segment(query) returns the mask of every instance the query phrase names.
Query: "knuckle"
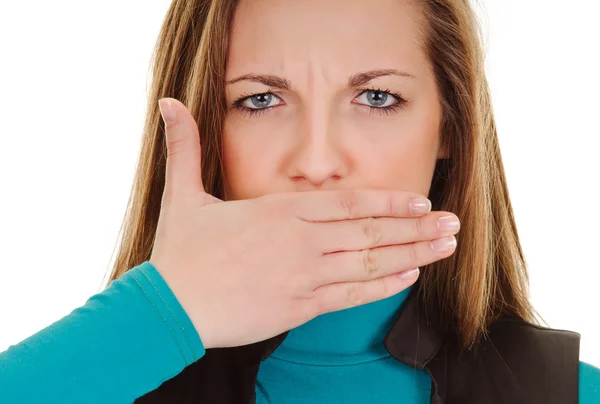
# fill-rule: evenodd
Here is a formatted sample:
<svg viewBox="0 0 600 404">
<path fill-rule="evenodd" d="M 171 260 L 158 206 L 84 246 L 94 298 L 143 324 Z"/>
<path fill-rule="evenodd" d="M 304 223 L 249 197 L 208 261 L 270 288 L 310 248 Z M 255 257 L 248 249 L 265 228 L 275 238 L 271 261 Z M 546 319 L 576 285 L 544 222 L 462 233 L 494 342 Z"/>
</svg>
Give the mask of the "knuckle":
<svg viewBox="0 0 600 404">
<path fill-rule="evenodd" d="M 413 228 L 414 236 L 420 238 L 424 237 L 425 236 L 424 232 L 423 219 L 421 218 L 415 218 L 417 219 L 413 219 Z"/>
<path fill-rule="evenodd" d="M 373 250 L 369 248 L 362 250 L 362 263 L 364 271 L 370 279 L 375 273 L 377 273 L 379 269 L 379 254 L 377 250 Z"/>
<path fill-rule="evenodd" d="M 182 136 L 177 136 L 173 135 L 171 136 L 167 136 L 166 145 L 167 143 L 167 157 L 170 157 L 184 151 L 188 148 L 187 145 L 187 141 L 186 137 Z"/>
<path fill-rule="evenodd" d="M 378 279 L 380 286 L 381 291 L 381 295 L 384 299 L 392 295 L 391 291 L 389 287 L 389 284 L 387 280 L 387 277 L 383 277 Z"/>
<path fill-rule="evenodd" d="M 355 193 L 351 191 L 341 191 L 339 194 L 339 204 L 342 209 L 346 214 L 348 218 L 356 218 L 358 215 L 358 203 L 357 198 Z"/>
<path fill-rule="evenodd" d="M 419 244 L 415 243 L 412 243 L 408 245 L 409 265 L 410 268 L 420 266 L 418 249 L 417 245 Z"/>
<path fill-rule="evenodd" d="M 366 238 L 368 243 L 369 243 L 369 247 L 373 247 L 378 245 L 381 239 L 381 227 L 378 220 L 376 220 L 372 217 L 370 217 L 361 220 L 362 227 L 363 233 Z"/>
<path fill-rule="evenodd" d="M 360 287 L 360 283 L 356 282 L 352 282 L 354 283 L 350 283 L 347 289 L 346 298 L 347 303 L 352 307 L 362 305 L 365 300 L 365 294 L 363 288 Z"/>
</svg>

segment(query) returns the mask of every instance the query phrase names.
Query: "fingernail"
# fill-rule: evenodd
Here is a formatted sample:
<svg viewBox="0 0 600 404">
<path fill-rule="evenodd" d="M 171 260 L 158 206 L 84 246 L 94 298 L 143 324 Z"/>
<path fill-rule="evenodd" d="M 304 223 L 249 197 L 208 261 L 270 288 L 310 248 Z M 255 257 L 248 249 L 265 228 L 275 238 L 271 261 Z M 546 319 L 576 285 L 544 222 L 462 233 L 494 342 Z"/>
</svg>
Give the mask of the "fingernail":
<svg viewBox="0 0 600 404">
<path fill-rule="evenodd" d="M 162 118 L 166 125 L 173 124 L 171 123 L 175 122 L 176 118 L 175 112 L 169 100 L 162 98 L 163 99 L 159 99 L 158 104 L 159 104 L 159 108 Z"/>
<path fill-rule="evenodd" d="M 431 202 L 429 199 L 418 197 L 412 198 L 409 202 L 409 210 L 412 215 L 420 215 L 428 213 L 431 209 Z"/>
<path fill-rule="evenodd" d="M 456 247 L 457 242 L 455 237 L 453 236 L 449 236 L 445 237 L 433 240 L 430 242 L 433 250 L 437 252 L 442 252 L 450 250 Z"/>
<path fill-rule="evenodd" d="M 439 218 L 437 222 L 438 228 L 439 229 L 444 232 L 449 231 L 451 232 L 456 231 L 459 229 L 459 220 L 455 217 L 457 216 L 450 215 L 448 216 L 444 216 Z"/>
<path fill-rule="evenodd" d="M 415 278 L 417 277 L 420 271 L 419 268 L 414 268 L 416 269 L 413 269 L 401 272 L 398 275 L 398 277 L 404 280 Z"/>
</svg>

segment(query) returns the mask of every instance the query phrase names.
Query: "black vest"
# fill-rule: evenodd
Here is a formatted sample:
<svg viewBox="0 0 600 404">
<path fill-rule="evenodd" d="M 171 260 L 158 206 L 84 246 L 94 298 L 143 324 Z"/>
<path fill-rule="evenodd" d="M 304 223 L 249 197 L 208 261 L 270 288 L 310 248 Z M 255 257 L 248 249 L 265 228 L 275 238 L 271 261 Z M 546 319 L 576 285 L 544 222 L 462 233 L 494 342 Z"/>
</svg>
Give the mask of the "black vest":
<svg viewBox="0 0 600 404">
<path fill-rule="evenodd" d="M 460 351 L 456 338 L 445 337 L 427 322 L 415 288 L 401 307 L 396 321 L 384 339 L 384 345 L 392 357 L 411 367 L 427 371 L 432 379 L 430 404 L 578 404 L 579 352 L 580 333 L 540 327 L 515 319 L 508 318 L 497 320 L 490 328 L 488 337 L 482 339 L 475 348 L 465 352 Z M 261 361 L 269 357 L 287 336 L 287 332 L 267 340 L 240 347 L 208 349 L 204 357 L 187 367 L 183 371 L 154 390 L 137 399 L 134 403 L 143 404 L 192 404 L 254 404 L 256 378 Z M 402 403 L 402 397 L 398 397 L 398 404 Z"/>
</svg>

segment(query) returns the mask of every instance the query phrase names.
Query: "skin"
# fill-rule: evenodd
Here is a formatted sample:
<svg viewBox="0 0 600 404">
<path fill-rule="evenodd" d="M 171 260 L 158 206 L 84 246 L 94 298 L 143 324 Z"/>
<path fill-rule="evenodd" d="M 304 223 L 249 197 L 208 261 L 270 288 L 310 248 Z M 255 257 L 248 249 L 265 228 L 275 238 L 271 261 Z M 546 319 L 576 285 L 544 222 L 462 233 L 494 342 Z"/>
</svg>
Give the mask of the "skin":
<svg viewBox="0 0 600 404">
<path fill-rule="evenodd" d="M 428 196 L 436 160 L 448 157 L 447 150 L 440 149 L 440 126 L 441 110 L 432 66 L 421 47 L 423 40 L 420 33 L 421 11 L 409 1 L 391 0 L 366 1 L 361 0 L 241 0 L 232 22 L 226 79 L 226 99 L 230 108 L 226 119 L 223 143 L 227 184 L 226 199 L 248 199 L 276 192 L 362 188 L 396 189 L 416 192 Z M 263 96 L 248 98 L 240 105 L 256 109 L 271 107 L 252 115 L 231 106 L 239 97 L 269 92 L 275 93 L 270 100 Z M 348 83 L 351 77 L 360 78 L 359 72 L 395 70 L 401 74 L 386 74 L 361 83 Z M 264 84 L 242 75 L 274 75 L 290 84 L 286 90 L 280 83 Z M 403 102 L 402 108 L 385 112 L 380 107 Z M 403 98 L 399 101 L 393 97 L 394 92 Z"/>
</svg>

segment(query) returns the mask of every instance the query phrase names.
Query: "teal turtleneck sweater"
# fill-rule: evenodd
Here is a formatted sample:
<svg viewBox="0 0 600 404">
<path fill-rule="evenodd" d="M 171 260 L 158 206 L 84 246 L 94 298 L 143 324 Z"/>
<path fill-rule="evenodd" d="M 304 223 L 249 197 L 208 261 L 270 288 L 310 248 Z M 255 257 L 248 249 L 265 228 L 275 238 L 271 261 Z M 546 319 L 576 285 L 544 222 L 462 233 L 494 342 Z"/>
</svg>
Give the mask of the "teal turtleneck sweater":
<svg viewBox="0 0 600 404">
<path fill-rule="evenodd" d="M 0 354 L 0 403 L 130 403 L 174 376 L 205 354 L 203 345 L 189 318 L 164 280 L 153 265 L 147 261 L 127 272 L 102 292 L 93 296 L 83 305 L 61 319 Z M 341 403 L 396 402 L 400 395 L 406 404 L 429 402 L 431 380 L 426 373 L 409 367 L 390 357 L 383 345 L 383 339 L 393 322 L 395 314 L 408 295 L 409 289 L 395 296 L 365 305 L 322 315 L 290 331 L 286 339 L 260 366 L 256 384 L 257 403 Z M 581 362 L 579 376 L 580 404 L 600 403 L 600 369 Z"/>
<path fill-rule="evenodd" d="M 398 402 L 398 397 L 403 397 L 403 403 L 429 403 L 431 379 L 426 372 L 412 368 L 391 357 L 382 343 L 394 321 L 396 313 L 410 292 L 410 288 L 398 294 L 386 299 L 340 311 L 327 313 L 291 330 L 280 346 L 260 365 L 256 387 L 258 403 L 287 403 L 291 404 L 312 402 L 377 403 Z"/>
</svg>

